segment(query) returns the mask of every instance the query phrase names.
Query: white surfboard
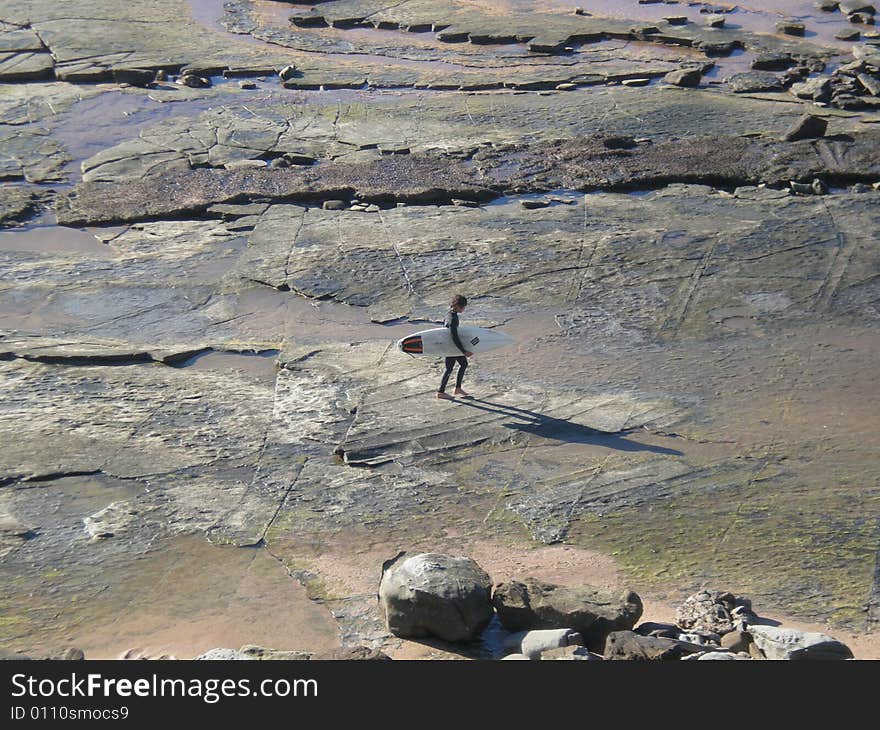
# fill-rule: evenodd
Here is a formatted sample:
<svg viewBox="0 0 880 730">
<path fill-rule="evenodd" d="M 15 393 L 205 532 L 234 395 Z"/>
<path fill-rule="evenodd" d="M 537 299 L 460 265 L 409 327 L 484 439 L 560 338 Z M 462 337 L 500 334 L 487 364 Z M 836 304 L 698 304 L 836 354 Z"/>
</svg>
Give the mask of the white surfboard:
<svg viewBox="0 0 880 730">
<path fill-rule="evenodd" d="M 436 357 L 459 356 L 463 354 L 453 342 L 450 329 L 443 327 L 439 327 L 418 332 L 403 338 L 396 343 L 401 351 L 413 355 L 423 355 Z M 460 326 L 458 330 L 459 338 L 463 346 L 468 350 L 476 354 L 506 346 L 512 344 L 515 340 L 510 336 L 497 330 L 470 326 Z"/>
</svg>

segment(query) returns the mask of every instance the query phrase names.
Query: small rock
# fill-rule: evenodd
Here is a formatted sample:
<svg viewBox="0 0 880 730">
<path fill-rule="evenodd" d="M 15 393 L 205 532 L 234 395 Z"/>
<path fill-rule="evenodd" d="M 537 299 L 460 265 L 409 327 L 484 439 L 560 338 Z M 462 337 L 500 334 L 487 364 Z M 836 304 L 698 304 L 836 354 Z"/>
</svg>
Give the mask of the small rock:
<svg viewBox="0 0 880 730">
<path fill-rule="evenodd" d="M 390 661 L 392 658 L 380 650 L 362 646 L 355 646 L 353 647 L 344 647 L 328 652 L 317 654 L 311 657 L 314 660 L 377 661 Z"/>
<path fill-rule="evenodd" d="M 811 184 L 801 183 L 794 181 L 790 181 L 790 189 L 795 193 L 805 195 L 813 195 L 813 190 Z"/>
<path fill-rule="evenodd" d="M 286 168 L 290 166 L 289 162 L 286 158 L 282 157 L 272 159 L 269 163 L 269 167 L 275 169 Z"/>
<path fill-rule="evenodd" d="M 14 661 L 33 660 L 34 658 L 29 655 L 22 653 L 0 648 L 0 661 Z"/>
<path fill-rule="evenodd" d="M 680 641 L 685 641 L 694 644 L 712 646 L 710 645 L 719 646 L 721 637 L 719 634 L 712 632 L 683 632 L 678 635 L 677 639 Z"/>
<path fill-rule="evenodd" d="M 528 199 L 520 201 L 523 208 L 530 209 L 535 209 L 548 207 L 551 203 L 547 200 L 541 199 Z"/>
<path fill-rule="evenodd" d="M 811 184 L 811 189 L 815 195 L 826 195 L 828 192 L 828 186 L 820 179 L 816 177 Z"/>
<path fill-rule="evenodd" d="M 706 26 L 714 28 L 720 28 L 724 26 L 726 18 L 722 15 L 716 14 L 711 14 L 706 17 Z"/>
<path fill-rule="evenodd" d="M 69 647 L 61 652 L 50 656 L 49 660 L 70 661 L 80 661 L 86 659 L 83 650 L 75 647 Z"/>
<path fill-rule="evenodd" d="M 564 91 L 576 89 L 577 85 L 573 83 L 561 83 L 556 85 L 555 89 Z"/>
<path fill-rule="evenodd" d="M 190 73 L 186 73 L 179 78 L 177 83 L 192 88 L 206 88 L 212 86 L 210 79 Z"/>
<path fill-rule="evenodd" d="M 853 13 L 848 15 L 849 22 L 854 24 L 873 25 L 874 23 L 874 16 L 870 14 L 864 13 Z"/>
<path fill-rule="evenodd" d="M 642 660 L 657 661 L 680 660 L 686 655 L 704 653 L 706 647 L 673 639 L 641 636 L 631 631 L 614 631 L 608 635 L 605 646 L 604 658 L 608 660 Z"/>
<path fill-rule="evenodd" d="M 664 81 L 670 84 L 682 87 L 694 88 L 699 86 L 702 75 L 700 68 L 686 68 L 677 70 L 667 73 L 664 77 Z"/>
<path fill-rule="evenodd" d="M 825 133 L 827 129 L 828 122 L 824 118 L 808 114 L 804 114 L 785 132 L 784 141 L 795 141 L 805 139 L 809 139 L 822 137 Z"/>
<path fill-rule="evenodd" d="M 479 207 L 479 203 L 475 201 L 453 198 L 451 201 L 452 205 L 458 207 L 466 207 L 475 208 Z"/>
<path fill-rule="evenodd" d="M 804 36 L 806 28 L 804 23 L 791 19 L 786 19 L 776 23 L 776 28 L 777 32 L 784 34 L 798 36 Z"/>
<path fill-rule="evenodd" d="M 578 646 L 583 646 L 583 639 L 580 634 L 570 629 L 551 629 L 524 631 L 508 635 L 504 640 L 503 647 L 515 653 L 521 653 L 536 660 L 544 652 L 561 647 Z"/>
<path fill-rule="evenodd" d="M 84 529 L 94 541 L 109 539 L 127 528 L 137 514 L 137 510 L 131 507 L 127 501 L 116 501 L 94 514 L 83 519 Z"/>
<path fill-rule="evenodd" d="M 650 82 L 650 78 L 634 78 L 632 79 L 625 79 L 621 81 L 622 85 L 630 87 L 640 87 L 648 85 Z"/>
<path fill-rule="evenodd" d="M 144 87 L 148 86 L 156 81 L 156 72 L 150 69 L 129 69 L 119 68 L 112 71 L 115 83 L 122 83 L 129 84 L 133 86 Z"/>
<path fill-rule="evenodd" d="M 711 652 L 707 652 L 699 655 L 693 655 L 690 657 L 685 657 L 682 659 L 690 659 L 695 656 L 695 660 L 699 661 L 714 660 L 739 660 L 748 659 L 748 657 L 731 652 L 713 651 Z"/>
<path fill-rule="evenodd" d="M 840 109 L 847 110 L 859 110 L 867 108 L 868 105 L 865 100 L 853 94 L 844 93 L 834 96 L 831 101 L 832 105 Z"/>
<path fill-rule="evenodd" d="M 810 99 L 814 101 L 829 101 L 831 97 L 831 79 L 826 76 L 806 80 L 800 83 L 795 83 L 790 87 L 789 92 L 802 99 Z"/>
<path fill-rule="evenodd" d="M 325 210 L 343 210 L 347 207 L 347 203 L 342 200 L 328 200 L 323 202 L 322 207 Z"/>
<path fill-rule="evenodd" d="M 751 636 L 746 631 L 740 630 L 734 630 L 721 637 L 720 646 L 734 652 L 743 652 L 748 650 L 748 646 L 751 642 Z"/>
<path fill-rule="evenodd" d="M 873 15 L 876 11 L 875 6 L 870 2 L 866 2 L 862 0 L 843 0 L 838 3 L 840 11 L 846 14 L 859 13 L 867 13 Z"/>
<path fill-rule="evenodd" d="M 249 659 L 266 661 L 271 660 L 281 660 L 285 661 L 294 660 L 307 660 L 313 657 L 311 653 L 292 650 L 280 650 L 267 648 L 255 645 L 246 645 L 239 648 L 239 653 L 243 655 Z"/>
<path fill-rule="evenodd" d="M 680 632 L 679 627 L 674 624 L 670 624 L 650 622 L 645 622 L 635 628 L 634 632 L 643 636 L 648 636 L 677 639 Z"/>
<path fill-rule="evenodd" d="M 677 15 L 671 16 L 665 16 L 663 19 L 669 24 L 678 26 L 685 25 L 689 22 L 687 16 Z"/>
<path fill-rule="evenodd" d="M 381 210 L 379 206 L 374 204 L 369 204 L 365 209 L 366 212 L 378 212 Z"/>
<path fill-rule="evenodd" d="M 602 656 L 594 653 L 581 646 L 568 646 L 547 650 L 538 657 L 542 660 L 579 660 L 583 661 L 600 660 L 605 660 Z"/>
<path fill-rule="evenodd" d="M 638 142 L 632 137 L 624 135 L 616 135 L 612 136 L 606 137 L 602 140 L 604 146 L 609 149 L 633 149 L 638 146 Z"/>
<path fill-rule="evenodd" d="M 19 538 L 23 540 L 29 539 L 35 536 L 36 528 L 29 523 L 25 523 L 8 513 L 0 513 L 0 537 L 6 536 Z"/>
<path fill-rule="evenodd" d="M 856 183 L 850 187 L 850 192 L 858 194 L 867 193 L 872 191 L 871 187 L 862 183 Z"/>
<path fill-rule="evenodd" d="M 239 88 L 247 90 L 257 89 L 257 85 L 255 82 L 247 80 L 241 80 L 238 84 Z"/>
<path fill-rule="evenodd" d="M 838 9 L 839 4 L 838 0 L 820 0 L 815 3 L 815 7 L 820 10 L 826 12 L 833 12 Z"/>
<path fill-rule="evenodd" d="M 860 73 L 856 78 L 863 88 L 873 96 L 880 96 L 880 78 L 864 73 Z"/>
<path fill-rule="evenodd" d="M 583 16 L 590 15 L 581 7 L 576 7 L 573 12 L 577 15 Z"/>
<path fill-rule="evenodd" d="M 297 68 L 293 65 L 287 65 L 281 69 L 278 73 L 278 75 L 282 81 L 286 81 L 291 79 L 295 77 L 297 73 Z"/>
<path fill-rule="evenodd" d="M 529 657 L 523 654 L 510 654 L 503 657 L 502 656 L 502 660 L 521 660 L 530 661 Z"/>
<path fill-rule="evenodd" d="M 846 41 L 851 41 L 858 40 L 860 36 L 860 31 L 856 29 L 847 29 L 845 28 L 835 33 L 834 37 L 839 40 Z"/>
<path fill-rule="evenodd" d="M 877 191 L 880 191 L 880 181 L 872 183 L 872 188 Z"/>
<path fill-rule="evenodd" d="M 758 70 L 768 70 L 770 71 L 785 70 L 797 64 L 790 54 L 782 52 L 765 52 L 757 55 L 751 64 L 751 68 Z"/>
<path fill-rule="evenodd" d="M 157 82 L 162 82 L 166 81 L 168 77 L 167 73 L 164 69 L 160 69 L 156 71 L 155 80 Z"/>
<path fill-rule="evenodd" d="M 356 204 L 354 204 L 349 207 L 349 210 L 353 211 L 362 212 L 366 211 L 367 207 L 366 205 Z"/>
<path fill-rule="evenodd" d="M 863 59 L 858 59 L 839 66 L 835 73 L 835 76 L 845 75 L 853 77 L 866 70 L 867 65 Z"/>
<path fill-rule="evenodd" d="M 226 648 L 214 648 L 194 658 L 194 660 L 210 661 L 211 660 L 219 661 L 242 660 L 253 660 L 254 657 L 246 655 L 237 650 Z"/>
<path fill-rule="evenodd" d="M 235 160 L 224 164 L 223 168 L 227 170 L 248 169 L 259 169 L 266 168 L 268 164 L 267 160 L 245 159 L 240 160 Z"/>
<path fill-rule="evenodd" d="M 768 72 L 746 72 L 742 73 L 737 73 L 723 79 L 733 93 L 752 93 L 774 91 L 781 91 L 785 88 L 783 81 L 780 77 Z"/>
</svg>

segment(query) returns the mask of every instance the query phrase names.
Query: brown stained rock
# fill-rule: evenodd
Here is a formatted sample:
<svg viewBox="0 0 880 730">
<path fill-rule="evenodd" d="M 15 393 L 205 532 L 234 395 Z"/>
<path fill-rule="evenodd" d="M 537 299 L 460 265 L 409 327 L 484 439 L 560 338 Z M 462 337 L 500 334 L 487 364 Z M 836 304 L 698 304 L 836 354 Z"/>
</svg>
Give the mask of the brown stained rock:
<svg viewBox="0 0 880 730">
<path fill-rule="evenodd" d="M 631 631 L 615 631 L 608 635 L 604 651 L 604 659 L 609 660 L 652 661 L 662 661 L 679 660 L 691 654 L 700 654 L 707 651 L 707 646 L 665 638 L 641 636 Z"/>
<path fill-rule="evenodd" d="M 687 68 L 670 72 L 664 76 L 664 81 L 677 86 L 694 88 L 699 86 L 702 75 L 700 68 Z"/>
<path fill-rule="evenodd" d="M 720 646 L 734 652 L 743 652 L 749 650 L 749 646 L 752 640 L 750 635 L 746 631 L 738 630 L 733 630 L 721 637 Z"/>
<path fill-rule="evenodd" d="M 613 631 L 633 628 L 642 612 L 641 598 L 631 590 L 615 596 L 606 591 L 586 586 L 575 588 L 560 586 L 529 578 L 522 582 L 514 581 L 499 584 L 493 587 L 492 601 L 502 625 L 509 631 L 516 632 L 531 629 L 552 629 L 569 628 L 580 633 L 588 650 L 599 652 L 603 650 L 607 635 Z"/>
</svg>

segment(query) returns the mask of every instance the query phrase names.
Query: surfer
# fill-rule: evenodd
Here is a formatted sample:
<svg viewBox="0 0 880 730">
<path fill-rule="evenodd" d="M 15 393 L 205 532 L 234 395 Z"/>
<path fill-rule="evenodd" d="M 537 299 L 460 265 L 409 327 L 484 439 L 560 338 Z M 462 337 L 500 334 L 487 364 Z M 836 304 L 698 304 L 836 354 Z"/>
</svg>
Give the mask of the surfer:
<svg viewBox="0 0 880 730">
<path fill-rule="evenodd" d="M 466 397 L 470 395 L 462 389 L 463 378 L 468 365 L 467 358 L 472 356 L 472 352 L 465 349 L 459 338 L 458 330 L 459 322 L 458 315 L 463 312 L 467 304 L 467 298 L 460 294 L 456 294 L 453 298 L 444 320 L 444 327 L 448 328 L 455 345 L 464 355 L 445 357 L 445 370 L 437 394 L 437 398 L 446 399 L 452 398 L 444 392 L 454 367 L 458 363 L 458 369 L 454 394 L 458 396 Z"/>
</svg>

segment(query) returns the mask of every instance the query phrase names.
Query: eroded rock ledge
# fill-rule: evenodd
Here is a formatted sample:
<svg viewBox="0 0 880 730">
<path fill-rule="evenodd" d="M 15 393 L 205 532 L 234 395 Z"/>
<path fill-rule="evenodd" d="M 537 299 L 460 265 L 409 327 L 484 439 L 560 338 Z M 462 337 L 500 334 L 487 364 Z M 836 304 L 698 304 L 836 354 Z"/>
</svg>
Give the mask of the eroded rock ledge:
<svg viewBox="0 0 880 730">
<path fill-rule="evenodd" d="M 563 140 L 483 147 L 469 160 L 433 152 L 384 156 L 361 162 L 320 161 L 311 167 L 248 169 L 177 169 L 125 183 L 84 182 L 58 203 L 58 222 L 66 226 L 145 220 L 205 212 L 212 204 L 255 200 L 311 202 L 352 197 L 380 204 L 408 203 L 441 204 L 457 199 L 484 201 L 504 195 L 538 192 L 566 188 L 580 191 L 642 189 L 678 182 L 732 186 L 752 184 L 785 185 L 792 180 L 810 180 L 817 176 L 843 182 L 874 181 L 880 174 L 880 160 L 876 157 L 880 131 L 871 130 L 854 134 L 788 143 L 766 137 L 697 137 L 659 142 L 597 135 Z"/>
</svg>

